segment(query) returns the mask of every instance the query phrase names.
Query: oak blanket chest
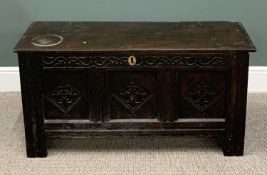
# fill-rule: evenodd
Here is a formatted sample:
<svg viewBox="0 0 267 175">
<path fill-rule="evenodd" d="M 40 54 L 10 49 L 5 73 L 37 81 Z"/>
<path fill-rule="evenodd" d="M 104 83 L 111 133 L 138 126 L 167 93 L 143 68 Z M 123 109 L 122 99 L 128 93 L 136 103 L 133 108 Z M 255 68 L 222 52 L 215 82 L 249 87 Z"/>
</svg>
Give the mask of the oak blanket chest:
<svg viewBox="0 0 267 175">
<path fill-rule="evenodd" d="M 234 22 L 34 22 L 30 26 L 13 51 L 18 52 L 21 83 L 21 88 L 26 140 L 27 157 L 47 157 L 46 138 L 80 138 L 97 135 L 187 135 L 212 136 L 216 137 L 225 155 L 230 156 L 243 156 L 245 127 L 249 52 L 256 51 L 255 47 L 241 24 Z"/>
</svg>

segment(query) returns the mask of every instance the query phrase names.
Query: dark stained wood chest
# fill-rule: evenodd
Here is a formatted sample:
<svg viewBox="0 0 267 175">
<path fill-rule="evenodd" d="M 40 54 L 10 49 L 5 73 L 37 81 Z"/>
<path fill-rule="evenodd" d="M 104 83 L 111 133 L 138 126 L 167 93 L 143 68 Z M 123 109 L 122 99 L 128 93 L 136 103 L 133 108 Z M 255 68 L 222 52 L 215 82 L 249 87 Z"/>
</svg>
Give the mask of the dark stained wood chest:
<svg viewBox="0 0 267 175">
<path fill-rule="evenodd" d="M 217 137 L 224 154 L 228 156 L 243 156 L 245 126 L 249 52 L 257 51 L 241 24 L 233 22 L 92 22 L 33 22 L 17 45 L 14 52 L 18 52 L 21 81 L 21 88 L 24 117 L 27 153 L 28 157 L 47 157 L 46 138 L 80 138 L 97 135 L 205 135 Z"/>
</svg>

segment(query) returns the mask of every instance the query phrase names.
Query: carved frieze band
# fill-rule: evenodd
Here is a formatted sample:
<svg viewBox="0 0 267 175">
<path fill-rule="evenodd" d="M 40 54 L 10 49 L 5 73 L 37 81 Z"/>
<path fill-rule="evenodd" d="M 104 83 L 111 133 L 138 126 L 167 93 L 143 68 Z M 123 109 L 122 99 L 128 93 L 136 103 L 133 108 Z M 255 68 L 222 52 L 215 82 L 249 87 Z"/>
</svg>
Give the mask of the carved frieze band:
<svg viewBox="0 0 267 175">
<path fill-rule="evenodd" d="M 207 55 L 170 55 L 166 56 L 137 56 L 137 61 L 135 65 L 130 68 L 139 67 L 182 67 L 203 68 L 225 68 L 226 64 L 224 56 L 219 55 L 215 56 Z M 42 67 L 61 67 L 65 68 L 70 67 L 85 67 L 89 68 L 106 67 L 122 67 L 129 66 L 128 61 L 128 56 L 46 56 L 42 57 Z"/>
</svg>

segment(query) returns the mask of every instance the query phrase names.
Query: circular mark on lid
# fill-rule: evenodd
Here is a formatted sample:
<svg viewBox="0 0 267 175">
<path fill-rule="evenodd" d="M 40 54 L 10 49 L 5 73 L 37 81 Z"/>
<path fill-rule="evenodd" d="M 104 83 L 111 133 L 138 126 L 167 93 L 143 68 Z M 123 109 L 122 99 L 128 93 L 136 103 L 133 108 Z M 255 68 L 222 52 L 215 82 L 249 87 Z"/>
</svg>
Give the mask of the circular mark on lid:
<svg viewBox="0 0 267 175">
<path fill-rule="evenodd" d="M 36 45 L 34 46 L 45 47 L 49 47 L 54 46 L 59 44 L 63 41 L 63 37 L 55 34 L 44 34 L 46 35 L 41 35 L 33 38 L 31 42 L 31 44 Z"/>
</svg>

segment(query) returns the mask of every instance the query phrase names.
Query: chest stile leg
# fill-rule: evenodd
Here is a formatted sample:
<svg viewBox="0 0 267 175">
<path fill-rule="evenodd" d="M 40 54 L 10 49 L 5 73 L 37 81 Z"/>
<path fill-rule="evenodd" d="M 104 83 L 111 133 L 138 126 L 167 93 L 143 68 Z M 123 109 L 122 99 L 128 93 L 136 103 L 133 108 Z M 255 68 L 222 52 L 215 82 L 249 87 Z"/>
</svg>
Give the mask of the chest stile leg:
<svg viewBox="0 0 267 175">
<path fill-rule="evenodd" d="M 27 157 L 46 157 L 47 155 L 46 141 L 45 138 L 44 125 L 42 101 L 42 83 L 41 68 L 40 59 L 34 58 L 37 55 L 31 54 L 26 55 L 24 54 L 20 54 L 19 57 L 20 74 L 21 86 L 22 99 L 23 107 L 24 121 L 25 131 L 26 143 Z"/>
<path fill-rule="evenodd" d="M 230 65 L 231 77 L 230 92 L 230 96 L 228 110 L 226 118 L 226 123 L 224 143 L 223 147 L 224 155 L 229 156 L 242 156 L 244 153 L 244 142 L 245 132 L 246 110 L 247 93 L 248 75 L 249 57 L 248 53 L 236 53 L 238 54 L 233 54 Z"/>
</svg>

